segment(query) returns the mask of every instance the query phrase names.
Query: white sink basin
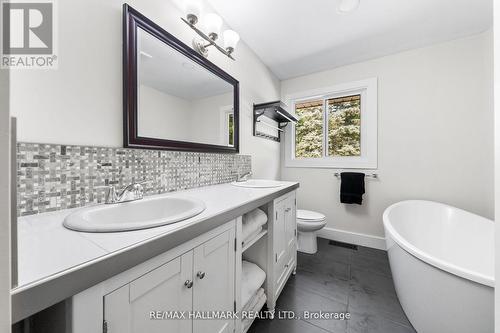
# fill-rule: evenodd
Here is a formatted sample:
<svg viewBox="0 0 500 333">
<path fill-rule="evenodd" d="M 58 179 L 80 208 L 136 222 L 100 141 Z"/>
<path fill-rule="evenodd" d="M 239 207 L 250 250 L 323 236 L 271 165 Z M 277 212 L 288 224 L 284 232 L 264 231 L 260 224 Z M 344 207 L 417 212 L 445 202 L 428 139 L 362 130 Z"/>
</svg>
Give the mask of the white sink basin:
<svg viewBox="0 0 500 333">
<path fill-rule="evenodd" d="M 255 179 L 249 179 L 249 180 L 242 182 L 235 182 L 231 183 L 232 185 L 241 187 L 254 188 L 271 188 L 283 186 L 284 184 L 283 182 L 275 181 L 276 180 Z"/>
<path fill-rule="evenodd" d="M 84 208 L 73 213 L 66 217 L 64 221 L 64 226 L 72 230 L 88 232 L 111 232 L 126 231 L 150 228 L 178 222 L 190 218 L 199 214 L 205 210 L 205 204 L 200 200 L 189 198 L 162 197 L 158 198 L 144 199 L 136 201 Z"/>
</svg>

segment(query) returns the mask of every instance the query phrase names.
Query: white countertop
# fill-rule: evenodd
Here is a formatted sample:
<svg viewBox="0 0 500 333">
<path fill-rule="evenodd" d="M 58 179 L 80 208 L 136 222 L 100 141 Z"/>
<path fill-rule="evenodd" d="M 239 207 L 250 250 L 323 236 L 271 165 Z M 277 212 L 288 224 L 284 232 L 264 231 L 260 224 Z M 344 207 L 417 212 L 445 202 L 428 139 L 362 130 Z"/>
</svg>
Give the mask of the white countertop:
<svg viewBox="0 0 500 333">
<path fill-rule="evenodd" d="M 299 185 L 294 182 L 283 182 L 283 186 L 274 188 L 249 188 L 237 187 L 230 184 L 217 185 L 198 188 L 152 196 L 146 198 L 161 196 L 182 197 L 190 197 L 202 200 L 206 206 L 205 211 L 195 217 L 176 223 L 155 228 L 133 231 L 106 233 L 96 233 L 78 232 L 67 229 L 62 225 L 65 217 L 79 208 L 28 216 L 19 218 L 18 223 L 18 287 L 13 290 L 14 294 L 46 282 L 70 271 L 74 271 L 127 249 L 144 245 L 153 240 L 175 232 L 192 225 L 202 223 L 210 218 L 249 204 L 254 201 L 284 190 L 290 191 Z"/>
</svg>

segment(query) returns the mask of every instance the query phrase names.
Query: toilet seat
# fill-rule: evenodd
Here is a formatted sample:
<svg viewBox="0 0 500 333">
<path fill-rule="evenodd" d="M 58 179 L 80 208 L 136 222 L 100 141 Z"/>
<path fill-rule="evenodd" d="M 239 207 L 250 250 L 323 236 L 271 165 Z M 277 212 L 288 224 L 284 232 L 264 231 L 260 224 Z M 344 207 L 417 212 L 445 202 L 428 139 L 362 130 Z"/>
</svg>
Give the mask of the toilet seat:
<svg viewBox="0 0 500 333">
<path fill-rule="evenodd" d="M 326 219 L 325 215 L 317 212 L 306 210 L 297 210 L 297 224 L 299 231 L 303 231 L 305 232 L 312 231 L 316 231 L 322 228 L 326 225 Z"/>
<path fill-rule="evenodd" d="M 297 210 L 297 220 L 302 221 L 307 223 L 310 222 L 320 222 L 325 220 L 326 216 L 320 213 L 308 210 Z"/>
</svg>

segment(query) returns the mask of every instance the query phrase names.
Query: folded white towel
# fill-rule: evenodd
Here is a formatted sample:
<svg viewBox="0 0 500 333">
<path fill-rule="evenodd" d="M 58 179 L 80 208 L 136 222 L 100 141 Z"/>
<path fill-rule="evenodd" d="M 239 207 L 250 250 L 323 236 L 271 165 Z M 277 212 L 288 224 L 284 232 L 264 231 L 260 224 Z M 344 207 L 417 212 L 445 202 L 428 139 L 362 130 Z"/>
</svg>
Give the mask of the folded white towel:
<svg viewBox="0 0 500 333">
<path fill-rule="evenodd" d="M 251 298 L 248 302 L 243 308 L 243 311 L 250 311 L 255 307 L 258 302 L 260 298 L 264 293 L 264 289 L 262 288 L 260 288 Z"/>
<path fill-rule="evenodd" d="M 241 298 L 242 302 L 241 304 L 245 305 L 249 302 L 251 298 L 258 290 L 264 282 L 266 277 L 266 273 L 259 267 L 256 264 L 243 260 L 242 265 L 242 283 Z"/>
<path fill-rule="evenodd" d="M 243 242 L 243 246 L 250 241 L 256 237 L 263 229 L 263 228 L 264 227 L 260 226 L 256 230 L 245 238 Z"/>
<path fill-rule="evenodd" d="M 256 209 L 242 216 L 242 239 L 245 240 L 251 234 L 261 226 L 267 223 L 268 218 L 265 212 L 260 209 Z"/>
<path fill-rule="evenodd" d="M 259 312 L 263 307 L 267 300 L 267 298 L 265 294 L 262 294 L 257 301 L 254 307 L 250 310 L 248 311 L 255 312 Z M 243 331 L 243 332 L 247 332 L 251 325 L 253 321 L 254 320 L 250 318 L 246 318 L 242 321 Z"/>
</svg>

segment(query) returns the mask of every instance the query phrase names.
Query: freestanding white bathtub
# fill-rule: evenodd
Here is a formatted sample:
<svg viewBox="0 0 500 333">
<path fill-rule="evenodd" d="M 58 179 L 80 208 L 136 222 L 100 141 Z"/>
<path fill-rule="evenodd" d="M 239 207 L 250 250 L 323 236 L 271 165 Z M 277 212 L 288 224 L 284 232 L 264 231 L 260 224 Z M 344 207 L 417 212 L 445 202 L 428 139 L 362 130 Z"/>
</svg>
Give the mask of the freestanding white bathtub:
<svg viewBox="0 0 500 333">
<path fill-rule="evenodd" d="M 411 200 L 397 203 L 387 208 L 383 215 L 387 247 L 392 274 L 397 294 L 405 313 L 418 333 L 494 333 L 494 225 L 493 221 L 451 206 L 429 201 Z"/>
</svg>

